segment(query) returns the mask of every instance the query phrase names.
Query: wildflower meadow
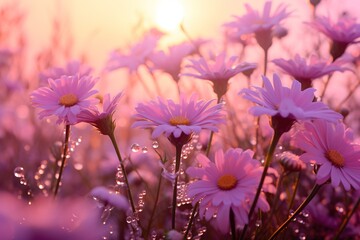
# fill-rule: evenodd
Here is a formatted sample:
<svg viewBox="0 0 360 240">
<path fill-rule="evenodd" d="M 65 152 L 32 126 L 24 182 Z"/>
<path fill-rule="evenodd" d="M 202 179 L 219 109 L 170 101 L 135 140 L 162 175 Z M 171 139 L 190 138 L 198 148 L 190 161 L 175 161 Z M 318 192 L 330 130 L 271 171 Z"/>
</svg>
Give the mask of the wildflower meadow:
<svg viewBox="0 0 360 240">
<path fill-rule="evenodd" d="M 88 46 L 80 53 L 72 48 L 75 35 L 63 30 L 72 23 L 63 18 L 50 19 L 52 32 L 39 52 L 28 55 L 33 43 L 26 36 L 27 10 L 9 2 L 0 2 L 0 211 L 0 240 L 33 240 L 208 239 L 255 240 L 278 239 L 360 239 L 360 10 L 358 0 L 339 1 L 335 0 L 243 1 L 213 30 L 212 36 L 200 35 L 191 31 L 192 22 L 186 21 L 186 9 L 180 9 L 183 0 L 166 0 L 179 6 L 160 23 L 166 23 L 181 14 L 175 28 L 181 36 L 177 41 L 167 41 L 173 34 L 155 23 L 146 24 L 146 18 L 134 25 L 134 35 L 127 43 L 115 46 L 102 43 L 106 58 L 93 60 L 90 53 L 97 50 Z M 202 6 L 200 10 L 206 14 L 208 6 Z M 41 31 L 40 25 L 30 31 Z M 125 9 L 130 3 L 121 1 Z M 195 0 L 187 6 L 197 6 Z M 155 4 L 161 1 L 149 0 Z"/>
</svg>

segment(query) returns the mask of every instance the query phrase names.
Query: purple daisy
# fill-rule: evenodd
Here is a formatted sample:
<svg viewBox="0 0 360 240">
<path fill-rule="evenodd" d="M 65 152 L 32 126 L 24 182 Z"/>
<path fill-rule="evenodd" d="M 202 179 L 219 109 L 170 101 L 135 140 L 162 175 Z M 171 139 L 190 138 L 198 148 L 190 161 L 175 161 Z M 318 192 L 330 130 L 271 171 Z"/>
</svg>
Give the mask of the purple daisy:
<svg viewBox="0 0 360 240">
<path fill-rule="evenodd" d="M 329 17 L 318 17 L 314 22 L 309 24 L 324 34 L 332 40 L 332 45 L 330 50 L 331 56 L 332 54 L 334 60 L 340 57 L 345 51 L 348 45 L 351 44 L 356 43 L 356 41 L 360 36 L 360 24 L 356 23 L 356 19 L 348 16 L 342 16 L 337 22 L 333 22 Z"/>
<path fill-rule="evenodd" d="M 274 74 L 273 79 L 273 85 L 271 84 L 269 79 L 265 76 L 262 77 L 264 83 L 264 87 L 254 87 L 256 90 L 246 89 L 240 91 L 244 98 L 259 105 L 250 108 L 250 111 L 253 115 L 258 116 L 265 114 L 272 116 L 272 126 L 274 129 L 278 127 L 283 128 L 283 132 L 287 132 L 295 121 L 301 120 L 322 119 L 334 122 L 342 119 L 342 115 L 330 109 L 328 106 L 321 102 L 313 102 L 315 90 L 314 88 L 308 88 L 304 90 L 301 90 L 301 83 L 296 80 L 292 82 L 291 88 L 283 86 L 281 81 L 278 75 Z"/>
<path fill-rule="evenodd" d="M 32 104 L 36 107 L 42 109 L 39 114 L 40 119 L 54 115 L 58 117 L 58 124 L 64 122 L 71 125 L 76 124 L 78 120 L 77 116 L 82 110 L 91 108 L 98 103 L 98 99 L 89 97 L 97 93 L 97 90 L 92 89 L 97 82 L 90 76 L 78 77 L 80 76 L 63 76 L 56 80 L 48 79 L 49 87 L 42 87 L 34 91 L 31 95 Z"/>
<path fill-rule="evenodd" d="M 91 109 L 86 109 L 81 112 L 77 117 L 79 122 L 84 122 L 89 123 L 98 129 L 101 133 L 105 135 L 109 135 L 113 133 L 115 128 L 115 123 L 113 119 L 113 115 L 117 106 L 118 103 L 122 95 L 122 92 L 118 94 L 111 100 L 110 99 L 110 95 L 106 94 L 103 99 L 103 110 L 101 113 L 97 108 Z"/>
<path fill-rule="evenodd" d="M 272 33 L 275 27 L 277 27 L 283 19 L 287 18 L 290 14 L 283 5 L 279 5 L 271 16 L 271 7 L 272 3 L 271 1 L 267 1 L 264 6 L 263 12 L 261 13 L 255 10 L 249 5 L 245 3 L 246 13 L 244 16 L 239 17 L 235 16 L 236 20 L 225 24 L 224 26 L 228 28 L 232 29 L 232 34 L 240 37 L 245 34 L 249 34 L 254 33 L 257 41 L 262 48 L 267 49 L 271 46 L 272 42 Z M 233 32 L 235 28 L 236 32 Z"/>
<path fill-rule="evenodd" d="M 239 148 L 226 150 L 225 154 L 220 148 L 215 154 L 215 162 L 211 161 L 204 155 L 200 153 L 197 157 L 197 161 L 201 166 L 201 168 L 193 167 L 188 168 L 186 172 L 191 177 L 199 179 L 189 184 L 187 191 L 188 196 L 192 198 L 193 204 L 200 201 L 199 210 L 200 216 L 210 221 L 216 213 L 215 223 L 222 233 L 227 233 L 230 229 L 229 219 L 231 209 L 234 213 L 236 224 L 243 226 L 249 222 L 248 216 L 250 208 L 250 204 L 253 200 L 262 174 L 263 169 L 259 161 L 252 159 L 253 153 L 250 149 L 245 151 Z M 263 211 L 268 211 L 270 208 L 266 200 L 264 193 L 261 193 L 257 206 Z M 266 183 L 264 187 L 270 183 L 270 179 L 266 179 Z"/>
<path fill-rule="evenodd" d="M 213 131 L 218 131 L 217 124 L 224 122 L 224 117 L 222 111 L 222 104 L 217 104 L 213 106 L 210 106 L 214 100 L 206 101 L 202 100 L 198 102 L 195 95 L 192 95 L 188 102 L 183 95 L 181 97 L 179 105 L 171 100 L 165 100 L 159 97 L 158 102 L 154 101 L 151 101 L 145 104 L 141 102 L 136 108 L 137 113 L 135 115 L 137 120 L 131 127 L 154 128 L 152 135 L 153 138 L 157 138 L 163 133 L 170 139 L 174 138 L 178 140 L 183 137 L 190 137 L 194 133 L 198 133 L 203 129 L 207 129 Z"/>
<path fill-rule="evenodd" d="M 294 135 L 294 144 L 305 152 L 300 157 L 300 159 L 307 163 L 315 164 L 319 166 L 316 176 L 318 184 L 322 184 L 331 179 L 331 184 L 336 187 L 342 184 L 346 190 L 350 190 L 352 186 L 355 189 L 360 189 L 360 145 L 353 143 L 353 138 L 352 131 L 346 127 L 342 122 L 331 123 L 321 120 L 317 120 L 312 122 L 304 122 L 301 129 Z"/>
<path fill-rule="evenodd" d="M 212 82 L 215 93 L 217 94 L 219 99 L 226 93 L 228 87 L 228 83 L 229 79 L 240 73 L 244 71 L 251 70 L 255 69 L 257 65 L 254 63 L 249 63 L 235 64 L 239 57 L 233 56 L 226 59 L 226 53 L 222 52 L 213 59 L 206 59 L 202 57 L 198 59 L 190 59 L 191 64 L 186 65 L 185 68 L 193 69 L 198 73 L 182 73 L 181 76 L 190 76 L 201 79 L 208 80 Z"/>
<path fill-rule="evenodd" d="M 332 73 L 336 71 L 341 71 L 347 70 L 335 64 L 329 64 L 325 61 L 321 61 L 316 55 L 312 55 L 308 61 L 296 54 L 294 59 L 289 60 L 281 59 L 275 59 L 271 62 L 273 62 L 285 72 L 300 82 L 303 90 L 304 89 L 311 87 L 312 80 Z"/>
</svg>

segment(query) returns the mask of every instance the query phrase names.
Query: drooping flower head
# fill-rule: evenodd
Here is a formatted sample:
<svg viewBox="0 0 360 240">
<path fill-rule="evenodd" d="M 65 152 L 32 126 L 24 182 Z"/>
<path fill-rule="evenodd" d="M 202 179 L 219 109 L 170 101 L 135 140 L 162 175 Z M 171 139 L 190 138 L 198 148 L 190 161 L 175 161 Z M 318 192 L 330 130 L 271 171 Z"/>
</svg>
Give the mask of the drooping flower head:
<svg viewBox="0 0 360 240">
<path fill-rule="evenodd" d="M 315 90 L 314 88 L 308 88 L 304 90 L 301 90 L 301 83 L 294 79 L 290 88 L 283 86 L 281 81 L 278 75 L 274 74 L 273 79 L 273 86 L 269 79 L 265 76 L 262 77 L 264 84 L 264 88 L 254 86 L 255 90 L 249 89 L 243 89 L 240 93 L 245 98 L 257 104 L 257 106 L 250 107 L 250 111 L 253 115 L 258 116 L 265 114 L 271 116 L 271 123 L 273 128 L 283 133 L 289 131 L 294 122 L 301 120 L 322 119 L 333 122 L 342 119 L 342 115 L 330 109 L 328 106 L 321 102 L 313 102 Z"/>
<path fill-rule="evenodd" d="M 300 159 L 307 163 L 311 163 L 315 164 L 319 167 L 316 175 L 317 183 L 322 184 L 330 180 L 332 185 L 336 187 L 342 184 L 346 190 L 350 190 L 352 186 L 355 189 L 360 189 L 360 145 L 353 142 L 353 136 L 351 130 L 347 128 L 343 122 L 331 123 L 321 120 L 316 120 L 312 122 L 304 122 L 299 131 L 297 131 L 294 137 L 294 144 L 305 152 L 300 157 Z"/>
<path fill-rule="evenodd" d="M 213 131 L 218 131 L 218 124 L 224 122 L 222 111 L 222 104 L 218 104 L 210 106 L 213 100 L 207 101 L 203 100 L 197 101 L 196 95 L 192 95 L 188 101 L 182 94 L 179 104 L 171 100 L 165 100 L 159 97 L 157 101 L 151 101 L 147 103 L 141 103 L 135 108 L 137 113 L 135 115 L 136 121 L 131 127 L 153 128 L 152 137 L 157 139 L 163 132 L 174 145 L 179 144 L 185 144 L 190 140 L 193 133 L 198 133 L 203 129 L 207 129 Z"/>
<path fill-rule="evenodd" d="M 303 58 L 296 54 L 294 59 L 286 60 L 281 58 L 279 59 L 275 59 L 271 62 L 273 62 L 285 72 L 301 83 L 303 90 L 312 86 L 312 82 L 313 80 L 332 73 L 336 71 L 342 71 L 346 70 L 342 67 L 333 63 L 328 64 L 326 61 L 321 61 L 317 56 L 313 55 L 307 60 Z"/>
<path fill-rule="evenodd" d="M 236 19 L 232 22 L 226 23 L 224 26 L 229 28 L 233 30 L 236 29 L 236 32 L 232 31 L 232 34 L 236 34 L 239 38 L 240 37 L 245 34 L 255 34 L 255 37 L 258 43 L 263 49 L 267 50 L 272 44 L 272 38 L 274 28 L 278 26 L 283 19 L 287 18 L 290 14 L 283 5 L 279 5 L 271 16 L 271 1 L 267 1 L 264 6 L 263 12 L 261 14 L 259 11 L 255 10 L 249 5 L 245 3 L 246 14 L 240 17 L 235 16 Z"/>
<path fill-rule="evenodd" d="M 197 78 L 211 81 L 213 84 L 214 91 L 217 95 L 219 100 L 227 91 L 229 79 L 240 73 L 244 71 L 251 70 L 255 69 L 257 65 L 254 63 L 248 63 L 236 64 L 238 57 L 234 56 L 227 58 L 225 52 L 222 53 L 214 57 L 214 59 L 206 59 L 202 57 L 198 59 L 188 59 L 192 63 L 184 66 L 186 68 L 193 69 L 198 73 L 182 73 L 181 76 L 191 76 Z"/>
<path fill-rule="evenodd" d="M 72 125 L 78 122 L 77 116 L 82 110 L 91 108 L 98 103 L 98 99 L 90 97 L 98 92 L 92 89 L 97 81 L 90 76 L 78 77 L 80 76 L 63 76 L 58 79 L 48 79 L 49 87 L 42 87 L 34 91 L 31 95 L 32 104 L 36 107 L 42 109 L 39 114 L 40 119 L 51 116 L 58 116 L 57 124 L 63 123 Z"/>
<path fill-rule="evenodd" d="M 96 108 L 83 110 L 77 117 L 79 122 L 85 122 L 89 123 L 98 129 L 102 134 L 107 135 L 113 134 L 113 133 L 115 129 L 115 121 L 113 118 L 113 114 L 115 113 L 116 107 L 122 95 L 122 92 L 121 92 L 115 96 L 112 100 L 110 100 L 110 96 L 111 95 L 107 94 L 103 97 L 103 111 L 101 112 Z"/>
<path fill-rule="evenodd" d="M 337 22 L 333 22 L 329 17 L 318 17 L 314 22 L 309 24 L 324 34 L 332 40 L 331 48 L 329 49 L 334 61 L 341 56 L 342 56 L 346 49 L 349 44 L 354 44 L 360 36 L 360 24 L 356 23 L 356 19 L 348 16 L 341 16 Z"/>
<path fill-rule="evenodd" d="M 259 184 L 263 169 L 258 161 L 253 159 L 253 152 L 249 150 L 244 151 L 239 148 L 226 150 L 225 154 L 221 149 L 216 152 L 214 161 L 210 161 L 205 155 L 201 154 L 197 155 L 197 161 L 201 166 L 200 168 L 194 167 L 188 168 L 186 172 L 190 177 L 199 179 L 189 184 L 187 191 L 188 196 L 192 198 L 193 204 L 200 201 L 199 210 L 200 216 L 205 218 L 208 221 L 212 219 L 214 214 L 216 214 L 215 223 L 222 233 L 226 233 L 230 231 L 229 217 L 230 215 L 230 209 L 233 211 L 236 224 L 243 226 L 249 222 L 248 216 L 250 209 L 250 205 L 254 198 Z M 266 200 L 264 193 L 261 193 L 257 206 L 263 211 L 268 211 L 270 208 Z M 264 191 L 270 184 L 270 179 L 265 179 Z"/>
<path fill-rule="evenodd" d="M 150 66 L 150 70 L 160 70 L 167 73 L 177 82 L 179 81 L 179 75 L 181 70 L 181 66 L 183 59 L 187 56 L 191 54 L 195 51 L 195 47 L 191 44 L 184 42 L 186 43 L 181 43 L 177 45 L 170 46 L 167 52 L 161 50 L 153 53 L 149 55 Z"/>
</svg>

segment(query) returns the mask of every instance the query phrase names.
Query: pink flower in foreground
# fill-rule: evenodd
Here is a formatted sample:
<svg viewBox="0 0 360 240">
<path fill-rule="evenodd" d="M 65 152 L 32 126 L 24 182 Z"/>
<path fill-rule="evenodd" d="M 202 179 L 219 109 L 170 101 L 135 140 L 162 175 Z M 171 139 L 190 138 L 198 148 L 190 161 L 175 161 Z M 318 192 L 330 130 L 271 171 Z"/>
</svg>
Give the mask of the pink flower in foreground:
<svg viewBox="0 0 360 240">
<path fill-rule="evenodd" d="M 300 159 L 307 163 L 313 163 L 319 166 L 316 177 L 318 185 L 330 180 L 332 184 L 335 188 L 341 183 L 347 191 L 352 187 L 355 189 L 360 189 L 360 145 L 353 143 L 353 137 L 350 129 L 346 129 L 345 125 L 341 121 L 335 124 L 326 122 L 327 121 L 315 120 L 317 121 L 303 123 L 302 128 L 295 134 L 294 141 L 296 146 L 305 151 L 300 157 Z"/>
<path fill-rule="evenodd" d="M 84 109 L 91 108 L 98 103 L 98 99 L 92 98 L 88 98 L 98 92 L 97 90 L 93 90 L 96 81 L 89 76 L 85 76 L 81 78 L 77 76 L 63 76 L 57 80 L 49 79 L 49 87 L 42 87 L 34 91 L 31 95 L 32 104 L 36 107 L 42 109 L 39 114 L 40 119 L 53 115 L 58 117 L 58 124 L 64 122 L 71 125 L 76 124 L 78 121 L 77 115 Z"/>
<path fill-rule="evenodd" d="M 107 135 L 113 134 L 113 133 L 115 129 L 115 122 L 113 119 L 113 115 L 115 111 L 115 109 L 122 95 L 122 92 L 118 94 L 111 100 L 110 99 L 110 95 L 106 94 L 103 99 L 103 111 L 101 112 L 96 108 L 83 110 L 77 117 L 79 122 L 85 122 L 89 123 L 98 129 L 102 134 Z"/>
<path fill-rule="evenodd" d="M 248 214 L 250 210 L 250 206 L 255 196 L 256 190 L 259 184 L 263 169 L 258 161 L 252 158 L 253 152 L 250 150 L 243 151 L 241 148 L 227 150 L 224 155 L 223 150 L 218 150 L 215 154 L 215 162 L 211 161 L 204 155 L 200 153 L 197 157 L 197 161 L 201 166 L 201 168 L 193 167 L 188 168 L 186 172 L 191 177 L 200 179 L 188 185 L 187 195 L 191 198 L 194 204 L 200 200 L 199 210 L 200 216 L 210 221 L 216 213 L 215 223 L 222 233 L 226 233 L 230 231 L 230 226 L 229 221 L 230 209 L 234 214 L 236 224 L 243 226 L 249 222 L 248 218 Z M 270 208 L 266 200 L 264 193 L 261 193 L 257 206 L 263 211 L 268 211 Z M 269 184 L 272 180 L 266 179 L 265 183 Z"/>
<path fill-rule="evenodd" d="M 251 70 L 255 69 L 257 65 L 254 63 L 248 63 L 236 64 L 238 57 L 234 56 L 226 59 L 226 54 L 227 53 L 223 52 L 216 56 L 215 59 L 208 60 L 202 57 L 198 59 L 190 59 L 191 64 L 186 65 L 185 68 L 193 69 L 198 73 L 182 73 L 181 76 L 190 76 L 201 79 L 208 80 L 212 82 L 215 93 L 217 94 L 219 99 L 226 93 L 228 87 L 228 83 L 229 79 L 240 73 L 244 71 Z"/>
<path fill-rule="evenodd" d="M 302 89 L 305 89 L 311 87 L 312 80 L 332 73 L 336 71 L 343 71 L 346 69 L 334 64 L 329 64 L 324 61 L 320 61 L 320 59 L 313 54 L 308 61 L 306 59 L 302 58 L 297 54 L 293 60 L 275 59 L 272 61 L 285 72 L 297 80 L 302 83 Z"/>
<path fill-rule="evenodd" d="M 163 133 L 171 140 L 179 140 L 183 138 L 189 138 L 194 133 L 199 133 L 202 129 L 206 129 L 214 131 L 218 131 L 217 124 L 224 122 L 224 117 L 222 113 L 222 104 L 217 104 L 211 107 L 210 104 L 214 101 L 197 101 L 196 96 L 193 94 L 188 102 L 183 95 L 181 97 L 179 105 L 171 100 L 166 101 L 159 97 L 158 102 L 154 101 L 151 101 L 145 104 L 141 103 L 135 108 L 137 112 L 135 116 L 137 120 L 131 127 L 153 128 L 152 137 L 155 138 L 159 137 Z"/>
<path fill-rule="evenodd" d="M 248 89 L 244 89 L 240 92 L 246 100 L 247 99 L 259 105 L 250 108 L 250 111 L 253 115 L 258 116 L 265 114 L 272 116 L 272 128 L 282 128 L 284 132 L 287 132 L 295 121 L 301 120 L 322 119 L 334 122 L 338 120 L 342 119 L 342 115 L 330 109 L 328 106 L 321 102 L 313 102 L 315 89 L 313 88 L 308 88 L 304 90 L 301 90 L 301 84 L 297 80 L 293 80 L 291 88 L 283 86 L 277 74 L 274 74 L 273 79 L 273 86 L 267 77 L 263 76 L 264 87 L 255 87 L 255 90 Z"/>
<path fill-rule="evenodd" d="M 332 45 L 330 50 L 331 56 L 332 54 L 334 60 L 340 57 L 345 51 L 348 45 L 355 43 L 360 36 L 360 24 L 356 23 L 356 19 L 347 16 L 343 16 L 335 23 L 327 17 L 318 17 L 314 22 L 309 24 L 324 34 L 332 40 Z"/>
<path fill-rule="evenodd" d="M 226 23 L 224 26 L 229 28 L 233 30 L 236 29 L 236 32 L 232 31 L 232 35 L 237 35 L 235 36 L 241 37 L 241 35 L 254 33 L 257 41 L 262 48 L 267 49 L 272 45 L 272 33 L 275 27 L 277 27 L 283 19 L 287 18 L 290 14 L 283 5 L 279 5 L 271 16 L 271 1 L 267 1 L 264 6 L 263 12 L 261 13 L 255 10 L 247 4 L 245 4 L 246 11 L 247 11 L 245 15 L 240 17 L 235 16 L 236 20 L 232 22 Z"/>
</svg>

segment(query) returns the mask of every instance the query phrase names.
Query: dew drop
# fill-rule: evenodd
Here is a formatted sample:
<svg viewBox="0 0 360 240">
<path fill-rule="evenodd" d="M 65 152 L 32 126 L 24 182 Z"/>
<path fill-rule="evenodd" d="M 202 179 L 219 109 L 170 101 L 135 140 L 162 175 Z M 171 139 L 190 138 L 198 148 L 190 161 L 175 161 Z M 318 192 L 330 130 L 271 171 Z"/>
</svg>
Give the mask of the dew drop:
<svg viewBox="0 0 360 240">
<path fill-rule="evenodd" d="M 345 213 L 345 209 L 343 204 L 339 202 L 339 204 L 338 202 L 335 206 L 336 211 L 340 214 L 341 214 L 341 215 Z"/>
<path fill-rule="evenodd" d="M 148 152 L 148 148 L 145 146 L 143 147 L 142 148 L 142 153 L 147 153 Z"/>
<path fill-rule="evenodd" d="M 152 148 L 156 149 L 159 148 L 159 143 L 157 141 L 153 141 L 152 144 Z"/>
<path fill-rule="evenodd" d="M 256 228 L 257 227 L 260 227 L 262 223 L 262 221 L 261 220 L 257 220 L 255 223 Z"/>
<path fill-rule="evenodd" d="M 299 239 L 302 240 L 306 240 L 306 234 L 304 233 L 300 233 L 299 235 Z"/>
<path fill-rule="evenodd" d="M 14 176 L 18 178 L 20 178 L 24 177 L 24 174 L 25 172 L 23 167 L 16 167 L 14 170 Z"/>
<path fill-rule="evenodd" d="M 131 151 L 134 152 L 138 152 L 141 148 L 139 144 L 135 143 L 131 145 Z"/>
<path fill-rule="evenodd" d="M 127 216 L 126 221 L 129 225 L 133 220 L 134 219 L 130 216 Z"/>
</svg>

